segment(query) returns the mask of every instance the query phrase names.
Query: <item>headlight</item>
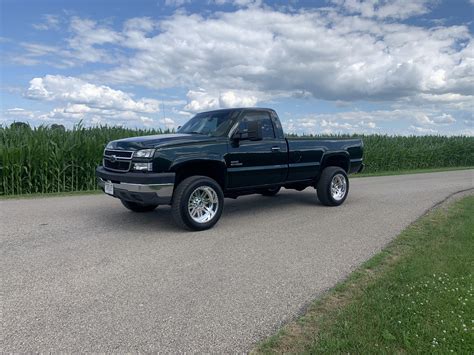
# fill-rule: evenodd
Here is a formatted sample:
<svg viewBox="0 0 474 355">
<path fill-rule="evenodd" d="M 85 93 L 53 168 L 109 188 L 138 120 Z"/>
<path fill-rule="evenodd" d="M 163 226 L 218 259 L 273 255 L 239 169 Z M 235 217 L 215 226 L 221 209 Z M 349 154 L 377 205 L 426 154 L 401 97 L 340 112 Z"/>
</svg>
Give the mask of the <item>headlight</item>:
<svg viewBox="0 0 474 355">
<path fill-rule="evenodd" d="M 109 142 L 106 146 L 105 149 L 112 149 L 113 147 L 113 142 Z"/>
<path fill-rule="evenodd" d="M 134 153 L 134 157 L 139 158 L 148 158 L 153 157 L 155 150 L 156 149 L 142 149 L 144 150 L 139 150 Z"/>
<path fill-rule="evenodd" d="M 133 163 L 132 168 L 132 170 L 139 171 L 152 171 L 152 163 Z"/>
</svg>

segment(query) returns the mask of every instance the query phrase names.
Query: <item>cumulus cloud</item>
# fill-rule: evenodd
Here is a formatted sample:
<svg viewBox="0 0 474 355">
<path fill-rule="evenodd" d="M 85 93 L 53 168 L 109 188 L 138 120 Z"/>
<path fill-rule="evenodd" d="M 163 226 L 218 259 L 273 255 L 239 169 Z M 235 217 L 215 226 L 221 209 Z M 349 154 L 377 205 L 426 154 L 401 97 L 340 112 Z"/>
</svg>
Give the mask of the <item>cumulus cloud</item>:
<svg viewBox="0 0 474 355">
<path fill-rule="evenodd" d="M 294 96 L 300 95 L 329 100 L 394 100 L 421 94 L 436 95 L 452 94 L 471 95 L 474 87 L 474 60 L 470 34 L 467 26 L 457 26 L 425 28 L 399 23 L 387 23 L 374 18 L 342 15 L 334 11 L 310 11 L 294 13 L 284 13 L 266 8 L 253 7 L 230 13 L 220 13 L 208 18 L 194 14 L 190 15 L 179 12 L 159 23 L 160 33 L 152 35 L 140 30 L 125 44 L 137 52 L 120 65 L 99 76 L 111 83 L 140 83 L 145 86 L 156 88 L 183 87 L 191 88 L 202 87 L 208 91 L 219 92 L 238 90 L 266 93 L 275 96 L 281 95 Z"/>
<path fill-rule="evenodd" d="M 147 98 L 135 99 L 131 95 L 120 90 L 116 90 L 104 85 L 95 85 L 78 78 L 55 75 L 49 75 L 32 79 L 24 97 L 31 99 L 51 102 L 61 105 L 48 112 L 35 117 L 42 121 L 67 120 L 83 120 L 90 123 L 140 122 L 147 125 L 154 122 L 148 115 L 159 113 L 159 101 Z"/>
<path fill-rule="evenodd" d="M 394 110 L 354 111 L 318 114 L 314 114 L 298 118 L 286 117 L 283 124 L 286 130 L 291 133 L 306 134 L 315 134 L 344 133 L 348 134 L 357 133 L 381 133 L 381 127 L 384 127 L 386 134 L 388 125 L 395 123 L 399 126 L 392 132 L 411 134 L 415 131 L 418 133 L 428 133 L 438 132 L 440 127 L 446 128 L 452 126 L 455 121 L 451 114 L 419 109 L 396 109 Z M 411 127 L 417 127 L 420 129 L 415 129 Z"/>
<path fill-rule="evenodd" d="M 145 103 L 146 99 L 136 100 L 124 92 L 125 108 L 111 97 L 120 96 L 119 91 L 109 88 L 115 85 L 143 86 L 156 90 L 178 88 L 187 92 L 187 103 L 176 110 L 177 114 L 225 107 L 250 106 L 283 98 L 319 99 L 352 104 L 362 101 L 389 103 L 393 110 L 391 116 L 397 116 L 399 112 L 410 112 L 409 124 L 423 127 L 448 126 L 465 118 L 466 112 L 472 111 L 474 94 L 474 52 L 471 33 L 466 25 L 416 25 L 403 22 L 406 18 L 426 13 L 436 4 L 423 0 L 404 1 L 400 0 L 334 0 L 331 7 L 284 12 L 252 0 L 214 0 L 214 4 L 233 3 L 237 11 L 201 15 L 178 10 L 171 16 L 158 19 L 148 17 L 132 18 L 114 27 L 106 23 L 77 17 L 70 18 L 64 45 L 49 46 L 22 44 L 30 55 L 24 58 L 26 64 L 37 64 L 44 58 L 54 58 L 62 65 L 82 65 L 89 63 L 99 63 L 107 65 L 105 70 L 96 70 L 88 75 L 88 81 L 105 83 L 111 86 L 92 86 L 91 91 L 99 95 L 87 102 L 78 94 L 87 83 L 72 81 L 65 86 L 73 89 L 69 97 L 65 97 L 66 89 L 55 90 L 65 79 L 34 78 L 26 96 L 37 99 L 61 101 L 70 104 L 83 104 L 90 108 L 125 110 L 132 112 L 152 112 L 135 107 L 159 107 L 154 103 Z M 390 116 L 387 110 L 379 113 L 382 118 L 375 120 L 374 114 L 346 113 L 348 117 L 357 116 L 358 122 L 339 121 L 339 128 L 328 117 L 326 129 L 377 129 L 381 121 Z M 168 1 L 168 5 L 179 6 L 188 1 Z M 451 110 L 462 110 L 464 116 L 459 117 Z M 103 107 L 104 102 L 111 102 L 110 107 Z"/>
<path fill-rule="evenodd" d="M 128 111 L 146 113 L 155 113 L 159 111 L 159 103 L 157 100 L 144 98 L 139 100 L 134 100 L 131 95 L 119 90 L 115 90 L 105 85 L 98 86 L 87 82 L 81 79 L 73 77 L 66 77 L 58 75 L 46 75 L 48 76 L 35 78 L 30 81 L 30 85 L 25 96 L 31 99 L 51 101 L 57 101 L 80 104 L 91 108 L 102 109 L 112 109 L 122 111 Z"/>
<path fill-rule="evenodd" d="M 221 108 L 242 107 L 254 107 L 258 101 L 258 97 L 249 92 L 237 91 L 227 91 L 217 94 L 213 94 L 209 93 L 204 90 L 190 90 L 187 94 L 188 102 L 184 109 L 192 112 L 196 112 Z"/>
<path fill-rule="evenodd" d="M 396 22 L 404 11 L 413 15 L 429 9 L 429 1 L 372 1 L 337 0 L 338 7 L 286 13 L 264 6 L 251 6 L 232 12 L 220 12 L 208 17 L 178 11 L 173 15 L 158 21 L 147 17 L 130 19 L 125 22 L 121 31 L 114 30 L 106 25 L 93 20 L 74 17 L 70 19 L 70 37 L 66 40 L 67 46 L 56 53 L 69 63 L 100 62 L 110 64 L 111 68 L 95 74 L 95 78 L 112 84 L 119 83 L 146 86 L 155 89 L 178 87 L 194 91 L 201 87 L 210 92 L 247 91 L 263 93 L 272 97 L 311 97 L 328 100 L 393 100 L 420 95 L 472 95 L 474 91 L 474 60 L 471 34 L 466 26 L 450 26 L 422 27 Z M 35 55 L 29 58 L 33 65 L 42 54 L 52 56 L 53 48 L 35 48 L 31 46 L 26 49 Z M 127 58 L 119 56 L 123 47 L 132 52 Z M 392 22 L 383 21 L 386 17 L 395 18 Z M 251 1 L 240 1 L 241 6 Z M 344 9 L 345 14 L 336 8 Z"/>
</svg>

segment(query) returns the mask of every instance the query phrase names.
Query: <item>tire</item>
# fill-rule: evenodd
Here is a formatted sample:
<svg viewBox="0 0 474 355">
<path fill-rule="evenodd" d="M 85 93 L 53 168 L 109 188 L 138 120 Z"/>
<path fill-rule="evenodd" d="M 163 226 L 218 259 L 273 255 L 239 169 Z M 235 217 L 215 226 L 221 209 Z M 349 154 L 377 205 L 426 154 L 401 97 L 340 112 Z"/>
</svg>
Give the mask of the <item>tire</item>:
<svg viewBox="0 0 474 355">
<path fill-rule="evenodd" d="M 158 207 L 158 204 L 143 204 L 129 201 L 121 200 L 122 204 L 128 209 L 134 212 L 140 213 L 145 212 L 150 212 L 154 210 Z"/>
<path fill-rule="evenodd" d="M 192 176 L 182 180 L 175 189 L 172 202 L 172 215 L 177 225 L 188 230 L 199 231 L 208 229 L 214 226 L 218 221 L 223 211 L 224 197 L 221 187 L 215 180 L 205 176 Z"/>
<path fill-rule="evenodd" d="M 342 204 L 347 197 L 349 190 L 349 180 L 346 173 L 341 167 L 331 166 L 324 169 L 319 180 L 317 184 L 317 195 L 319 200 L 323 205 L 330 206 L 338 206 Z"/>
<path fill-rule="evenodd" d="M 264 196 L 275 196 L 280 191 L 281 187 L 280 186 L 276 186 L 278 187 L 269 188 L 262 191 L 261 194 Z"/>
</svg>

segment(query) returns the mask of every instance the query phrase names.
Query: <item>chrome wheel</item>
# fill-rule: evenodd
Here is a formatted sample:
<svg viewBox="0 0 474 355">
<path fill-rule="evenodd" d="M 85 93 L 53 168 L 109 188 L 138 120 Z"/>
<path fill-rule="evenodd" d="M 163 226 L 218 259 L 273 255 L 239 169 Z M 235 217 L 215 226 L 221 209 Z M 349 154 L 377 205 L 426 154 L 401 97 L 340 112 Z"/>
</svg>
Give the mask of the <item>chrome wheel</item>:
<svg viewBox="0 0 474 355">
<path fill-rule="evenodd" d="M 218 197 L 216 191 L 212 187 L 208 186 L 200 186 L 191 193 L 188 202 L 188 211 L 190 216 L 195 222 L 200 223 L 204 223 L 208 222 L 213 219 L 217 212 L 218 211 L 219 203 Z"/>
<path fill-rule="evenodd" d="M 336 174 L 332 179 L 330 188 L 331 192 L 331 196 L 334 200 L 339 201 L 343 199 L 345 197 L 347 189 L 347 181 L 344 175 L 340 174 Z"/>
</svg>

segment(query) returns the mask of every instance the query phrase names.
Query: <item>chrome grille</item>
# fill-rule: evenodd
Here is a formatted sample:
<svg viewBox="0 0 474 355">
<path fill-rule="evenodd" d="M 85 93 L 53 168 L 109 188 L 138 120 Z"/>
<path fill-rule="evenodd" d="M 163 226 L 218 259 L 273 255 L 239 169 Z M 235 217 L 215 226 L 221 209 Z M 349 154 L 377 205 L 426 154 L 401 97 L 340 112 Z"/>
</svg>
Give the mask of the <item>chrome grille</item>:
<svg viewBox="0 0 474 355">
<path fill-rule="evenodd" d="M 117 157 L 123 158 L 130 159 L 132 158 L 133 152 L 131 151 L 113 150 L 105 150 L 104 155 L 105 156 L 110 156 L 114 155 Z"/>
<path fill-rule="evenodd" d="M 131 166 L 131 160 L 133 155 L 133 151 L 117 150 L 108 150 L 110 149 L 104 151 L 103 166 L 108 170 L 116 171 L 125 172 L 129 171 Z"/>
</svg>

